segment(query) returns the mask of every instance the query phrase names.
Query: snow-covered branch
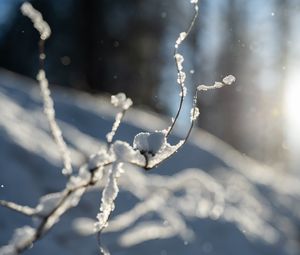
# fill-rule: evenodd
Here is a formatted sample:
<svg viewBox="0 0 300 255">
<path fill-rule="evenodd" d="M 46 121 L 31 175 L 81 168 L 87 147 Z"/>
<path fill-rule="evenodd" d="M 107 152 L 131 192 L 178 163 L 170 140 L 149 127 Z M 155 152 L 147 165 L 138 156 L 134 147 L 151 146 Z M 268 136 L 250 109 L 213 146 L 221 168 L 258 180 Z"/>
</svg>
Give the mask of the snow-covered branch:
<svg viewBox="0 0 300 255">
<path fill-rule="evenodd" d="M 0 200 L 0 205 L 38 220 L 37 227 L 26 226 L 17 229 L 8 245 L 0 248 L 0 255 L 12 255 L 19 254 L 26 250 L 45 235 L 69 209 L 76 206 L 87 189 L 103 181 L 103 176 L 107 176 L 102 193 L 100 208 L 95 226 L 95 231 L 100 241 L 100 234 L 108 225 L 111 214 L 115 207 L 115 201 L 119 192 L 118 181 L 125 169 L 124 164 L 131 164 L 147 170 L 154 168 L 175 154 L 187 141 L 199 113 L 197 106 L 197 91 L 194 98 L 190 119 L 191 123 L 185 138 L 173 145 L 169 143 L 168 139 L 177 121 L 182 108 L 184 98 L 187 92 L 185 84 L 186 74 L 183 67 L 184 58 L 178 51 L 179 47 L 191 32 L 198 15 L 198 0 L 190 0 L 194 8 L 194 15 L 186 31 L 180 33 L 175 43 L 174 50 L 174 56 L 177 73 L 177 82 L 180 87 L 180 94 L 179 107 L 173 122 L 166 130 L 158 130 L 154 132 L 143 132 L 135 135 L 132 145 L 123 141 L 114 141 L 114 137 L 125 114 L 132 104 L 132 100 L 123 93 L 118 94 L 111 97 L 111 103 L 120 110 L 116 115 L 111 131 L 106 136 L 108 146 L 91 155 L 87 163 L 80 167 L 78 174 L 74 174 L 69 150 L 63 137 L 62 132 L 56 121 L 54 105 L 44 67 L 45 56 L 44 49 L 44 43 L 51 33 L 50 27 L 39 12 L 33 8 L 31 4 L 26 2 L 22 5 L 21 10 L 24 15 L 30 18 L 40 34 L 39 51 L 40 69 L 37 76 L 41 91 L 44 108 L 44 112 L 50 127 L 51 133 L 57 146 L 63 162 L 63 174 L 69 177 L 63 190 L 59 192 L 48 194 L 40 198 L 39 202 L 35 208 L 19 205 L 12 202 Z M 138 226 L 129 233 L 120 240 L 126 245 L 154 238 L 170 236 L 176 233 L 185 238 L 189 238 L 193 235 L 182 220 L 179 214 L 165 205 L 160 211 L 161 217 L 170 222 L 170 226 L 162 226 L 150 223 Z M 216 88 L 232 84 L 236 79 L 232 76 L 228 76 L 223 79 L 223 83 L 216 83 L 212 86 L 199 85 L 198 91 Z M 152 210 L 153 202 L 160 199 L 155 193 L 153 197 L 145 197 L 144 209 L 137 208 L 133 209 L 137 215 L 132 217 L 129 221 L 139 216 L 139 210 Z M 99 240 L 99 246 L 101 254 L 110 254 L 102 246 Z M 147 227 L 147 235 L 142 237 L 140 233 L 144 233 Z M 167 198 L 169 194 L 165 190 L 163 195 Z M 113 227 L 117 225 L 115 220 Z"/>
</svg>

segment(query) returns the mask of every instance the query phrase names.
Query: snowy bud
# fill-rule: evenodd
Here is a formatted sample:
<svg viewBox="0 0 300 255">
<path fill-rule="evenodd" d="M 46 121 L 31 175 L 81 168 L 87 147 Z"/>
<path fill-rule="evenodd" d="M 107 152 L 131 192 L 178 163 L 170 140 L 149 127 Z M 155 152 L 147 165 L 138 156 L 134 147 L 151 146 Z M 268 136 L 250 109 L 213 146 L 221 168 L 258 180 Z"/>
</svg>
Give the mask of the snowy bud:
<svg viewBox="0 0 300 255">
<path fill-rule="evenodd" d="M 40 34 L 40 38 L 43 40 L 45 40 L 49 38 L 51 34 L 51 30 L 47 22 L 44 21 L 42 16 L 40 12 L 35 9 L 34 8 L 30 3 L 26 2 L 24 2 L 21 7 L 21 11 L 23 15 L 28 17 L 29 18 L 30 18 L 35 28 Z"/>
<path fill-rule="evenodd" d="M 233 75 L 229 75 L 224 78 L 223 79 L 223 83 L 226 85 L 230 85 L 236 81 L 236 79 Z"/>
<path fill-rule="evenodd" d="M 132 101 L 129 97 L 128 99 L 124 93 L 119 93 L 116 95 L 111 96 L 111 104 L 116 107 L 123 108 L 121 109 L 127 110 L 132 105 Z"/>
<path fill-rule="evenodd" d="M 153 133 L 140 133 L 135 136 L 133 143 L 133 147 L 138 150 L 142 153 L 146 153 L 154 155 L 161 149 L 163 148 L 166 143 L 165 133 L 161 131 Z"/>
</svg>

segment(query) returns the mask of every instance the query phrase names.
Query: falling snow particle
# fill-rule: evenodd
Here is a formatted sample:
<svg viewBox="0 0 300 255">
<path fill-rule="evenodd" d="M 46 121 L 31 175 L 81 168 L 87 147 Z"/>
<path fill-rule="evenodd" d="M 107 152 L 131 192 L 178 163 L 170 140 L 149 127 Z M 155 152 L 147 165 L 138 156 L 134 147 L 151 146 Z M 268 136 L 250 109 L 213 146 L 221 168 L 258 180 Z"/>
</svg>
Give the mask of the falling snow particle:
<svg viewBox="0 0 300 255">
<path fill-rule="evenodd" d="M 167 13 L 166 12 L 162 12 L 161 14 L 161 18 L 163 18 L 163 19 L 167 17 Z"/>
</svg>

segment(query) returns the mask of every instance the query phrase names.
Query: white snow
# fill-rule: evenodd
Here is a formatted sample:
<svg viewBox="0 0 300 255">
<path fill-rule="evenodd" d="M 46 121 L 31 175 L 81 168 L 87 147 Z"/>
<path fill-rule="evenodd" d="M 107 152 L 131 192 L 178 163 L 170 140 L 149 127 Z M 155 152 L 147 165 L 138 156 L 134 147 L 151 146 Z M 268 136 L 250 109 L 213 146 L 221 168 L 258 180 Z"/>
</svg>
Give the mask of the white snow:
<svg viewBox="0 0 300 255">
<path fill-rule="evenodd" d="M 112 129 L 106 136 L 107 142 L 110 143 L 111 143 L 116 132 L 119 126 L 124 115 L 124 111 L 128 110 L 132 104 L 132 101 L 129 97 L 128 99 L 124 93 L 119 93 L 116 95 L 111 96 L 111 104 L 114 105 L 114 106 L 122 109 L 122 111 L 116 114 L 115 120 L 113 124 Z"/>
<path fill-rule="evenodd" d="M 29 226 L 26 226 L 16 229 L 12 239 L 10 242 L 10 244 L 19 247 L 17 246 L 22 246 L 27 242 L 32 239 L 36 231 L 35 230 L 35 229 Z"/>
<path fill-rule="evenodd" d="M 140 133 L 135 136 L 133 143 L 133 148 L 139 150 L 142 154 L 145 153 L 152 155 L 153 155 L 157 154 L 159 150 L 163 149 L 163 148 L 166 144 L 166 136 L 165 132 L 161 131 L 159 131 L 152 133 L 146 132 Z"/>
<path fill-rule="evenodd" d="M 129 162 L 134 163 L 138 165 L 142 165 L 144 161 L 137 151 L 136 151 L 126 142 L 120 141 L 116 141 L 112 146 L 112 150 L 115 156 L 115 160 L 121 162 Z"/>
<path fill-rule="evenodd" d="M 191 121 L 195 121 L 199 116 L 200 115 L 200 111 L 198 107 L 194 107 L 191 109 L 190 116 Z"/>
<path fill-rule="evenodd" d="M 118 194 L 119 190 L 117 182 L 117 180 L 122 172 L 122 167 L 123 163 L 118 162 L 113 164 L 110 168 L 108 175 L 108 180 L 106 181 L 104 189 L 103 189 L 101 201 L 100 212 L 97 216 L 97 222 L 95 225 L 95 229 L 97 232 L 107 227 L 109 217 L 111 213 L 115 208 L 115 204 L 114 202 Z"/>
<path fill-rule="evenodd" d="M 0 248 L 0 255 L 14 255 L 18 254 L 17 249 L 20 247 L 22 247 L 32 240 L 36 232 L 37 231 L 33 228 L 29 226 L 25 226 L 20 228 L 15 229 L 13 236 L 8 245 L 1 247 Z"/>
<path fill-rule="evenodd" d="M 111 143 L 116 132 L 118 128 L 121 123 L 121 118 L 122 120 L 123 114 L 120 112 L 116 114 L 115 120 L 113 124 L 111 132 L 109 132 L 106 136 L 106 140 L 107 138 L 108 143 Z"/>
<path fill-rule="evenodd" d="M 56 143 L 58 147 L 60 154 L 62 158 L 64 167 L 62 171 L 63 174 L 68 176 L 72 174 L 72 169 L 71 158 L 70 153 L 64 140 L 62 134 L 62 132 L 57 123 L 55 118 L 55 114 L 54 103 L 51 97 L 51 93 L 49 89 L 49 86 L 47 78 L 44 70 L 40 70 L 37 76 L 37 79 L 40 85 L 42 95 L 44 104 L 44 112 L 47 118 L 51 132 Z"/>
<path fill-rule="evenodd" d="M 103 149 L 97 152 L 98 153 L 93 154 L 89 157 L 88 164 L 88 169 L 91 170 L 101 166 L 111 161 L 112 161 L 112 159 L 110 155 L 108 154 L 106 150 Z"/>
<path fill-rule="evenodd" d="M 179 46 L 185 38 L 186 38 L 187 34 L 186 32 L 181 32 L 179 35 L 178 39 L 177 39 L 175 44 L 175 48 L 178 48 Z"/>
<path fill-rule="evenodd" d="M 175 54 L 175 60 L 177 64 L 179 70 L 181 71 L 183 69 L 183 65 L 182 65 L 184 61 L 184 57 L 180 54 L 179 53 Z"/>
<path fill-rule="evenodd" d="M 229 75 L 224 78 L 223 79 L 223 83 L 227 85 L 229 85 L 233 84 L 236 80 L 236 79 L 233 75 Z"/>
<path fill-rule="evenodd" d="M 112 95 L 111 97 L 111 101 L 112 105 L 115 105 L 113 106 L 118 107 L 124 110 L 125 110 L 129 109 L 132 104 L 132 101 L 129 97 L 128 99 L 124 93 L 119 93 L 116 95 Z"/>
<path fill-rule="evenodd" d="M 6 245 L 2 247 L 0 247 L 0 255 L 17 255 L 16 251 L 13 245 Z"/>
<path fill-rule="evenodd" d="M 178 84 L 183 84 L 185 82 L 186 76 L 185 72 L 181 71 L 179 71 L 177 81 Z"/>
<path fill-rule="evenodd" d="M 119 188 L 119 192 L 115 210 L 104 233 L 103 244 L 113 251 L 121 251 L 130 254 L 140 254 L 142 249 L 144 255 L 161 254 L 200 254 L 209 251 L 217 255 L 230 254 L 234 255 L 245 254 L 297 255 L 299 250 L 297 226 L 300 222 L 300 183 L 299 178 L 286 171 L 277 171 L 260 164 L 240 153 L 216 138 L 198 129 L 194 129 L 189 140 L 180 151 L 158 168 L 146 172 L 135 165 L 145 165 L 145 160 L 139 151 L 129 144 L 121 141 L 113 143 L 108 157 L 127 159 L 139 158 L 134 166 L 124 163 L 124 172 L 118 180 L 118 187 L 113 186 L 114 181 L 111 175 L 110 189 L 107 196 L 113 199 Z M 0 179 L 6 188 L 0 190 L 0 199 L 9 199 L 24 205 L 35 205 L 39 197 L 51 192 L 59 192 L 64 186 L 64 179 L 56 170 L 60 164 L 58 153 L 44 122 L 44 117 L 40 110 L 40 94 L 35 85 L 20 77 L 0 70 L 0 105 L 4 110 L 0 116 L 0 158 L 1 164 Z M 75 159 L 73 162 L 76 169 L 87 160 L 87 166 L 81 168 L 76 181 L 85 181 L 90 176 L 88 164 L 95 166 L 104 158 L 88 158 L 88 154 L 101 150 L 93 143 L 99 136 L 105 140 L 105 136 L 114 117 L 109 101 L 84 94 L 70 91 L 52 91 L 60 118 L 59 123 L 66 123 L 63 128 Z M 28 253 L 33 255 L 46 254 L 93 254 L 97 248 L 94 236 L 79 237 L 71 228 L 74 219 L 84 217 L 90 218 L 89 225 L 85 230 L 86 235 L 94 220 L 99 204 L 99 189 L 104 187 L 104 180 L 83 197 L 81 203 L 77 204 L 84 190 L 81 190 L 63 204 L 62 211 L 58 211 L 46 227 L 53 225 L 68 207 L 74 206 L 44 238 L 33 246 Z M 126 124 L 119 135 L 127 141 L 132 141 L 141 128 L 151 128 L 141 133 L 155 133 L 155 129 L 162 129 L 169 124 L 146 112 L 133 109 L 127 113 Z M 7 245 L 14 229 L 28 224 L 29 219 L 0 206 L 0 245 Z M 169 143 L 179 137 L 169 137 L 168 141 L 159 149 L 154 157 L 149 156 L 149 165 L 153 165 L 177 150 L 182 142 L 173 146 Z M 8 245 L 0 249 L 0 254 L 14 254 L 12 246 Z M 66 105 L 72 116 L 72 120 L 64 113 Z M 226 237 L 221 239 L 220 232 Z M 89 143 L 93 149 L 89 151 Z"/>
<path fill-rule="evenodd" d="M 57 205 L 61 199 L 62 195 L 61 191 L 56 193 L 51 193 L 44 196 L 40 199 L 39 203 L 36 208 L 36 214 L 41 216 L 45 216 L 49 214 Z"/>
<path fill-rule="evenodd" d="M 209 86 L 205 85 L 198 85 L 197 88 L 198 91 L 204 91 L 216 89 L 221 88 L 224 86 L 228 85 L 232 85 L 236 80 L 236 79 L 233 75 L 229 75 L 224 78 L 223 79 L 223 83 L 221 82 L 215 82 L 214 85 Z"/>
<path fill-rule="evenodd" d="M 33 8 L 33 6 L 28 2 L 24 2 L 21 7 L 21 13 L 29 18 L 30 18 L 33 23 L 33 24 L 36 29 L 40 34 L 40 38 L 43 40 L 45 40 L 50 37 L 51 33 L 51 30 L 47 22 L 44 21 L 42 16 L 40 12 Z"/>
</svg>

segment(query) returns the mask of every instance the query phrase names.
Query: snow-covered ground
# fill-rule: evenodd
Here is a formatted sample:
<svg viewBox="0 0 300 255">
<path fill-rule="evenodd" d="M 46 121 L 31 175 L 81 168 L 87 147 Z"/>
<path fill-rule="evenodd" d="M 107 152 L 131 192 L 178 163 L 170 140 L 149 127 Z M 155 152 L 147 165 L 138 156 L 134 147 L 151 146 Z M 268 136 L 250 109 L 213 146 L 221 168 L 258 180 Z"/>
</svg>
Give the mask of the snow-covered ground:
<svg viewBox="0 0 300 255">
<path fill-rule="evenodd" d="M 155 169 L 148 172 L 129 165 L 125 166 L 126 171 L 119 180 L 121 191 L 116 201 L 116 207 L 108 227 L 103 235 L 103 242 L 113 255 L 130 254 L 157 255 L 178 254 L 249 255 L 293 255 L 300 254 L 300 182 L 297 177 L 285 172 L 277 172 L 242 155 L 221 141 L 203 131 L 195 129 L 188 143 L 173 157 Z M 39 89 L 36 82 L 0 69 L 0 199 L 12 201 L 24 205 L 35 206 L 40 196 L 63 189 L 66 179 L 61 175 L 62 161 L 48 130 L 48 125 L 42 112 L 42 104 Z M 83 164 L 89 155 L 99 150 L 105 136 L 110 131 L 114 118 L 115 111 L 106 98 L 96 97 L 83 93 L 55 88 L 53 92 L 57 116 L 65 138 L 71 149 L 73 163 L 76 169 Z M 90 232 L 99 209 L 102 187 L 96 187 L 84 196 L 78 207 L 71 209 L 45 237 L 24 254 L 44 255 L 61 254 L 97 254 L 96 238 Z M 168 124 L 159 116 L 135 109 L 130 109 L 115 138 L 132 143 L 134 136 L 139 132 L 166 128 Z M 34 225 L 30 218 L 11 211 L 5 208 L 0 208 L 0 246 L 8 243 L 15 229 L 24 225 Z M 172 137 L 171 142 L 175 143 L 180 138 Z"/>
</svg>

